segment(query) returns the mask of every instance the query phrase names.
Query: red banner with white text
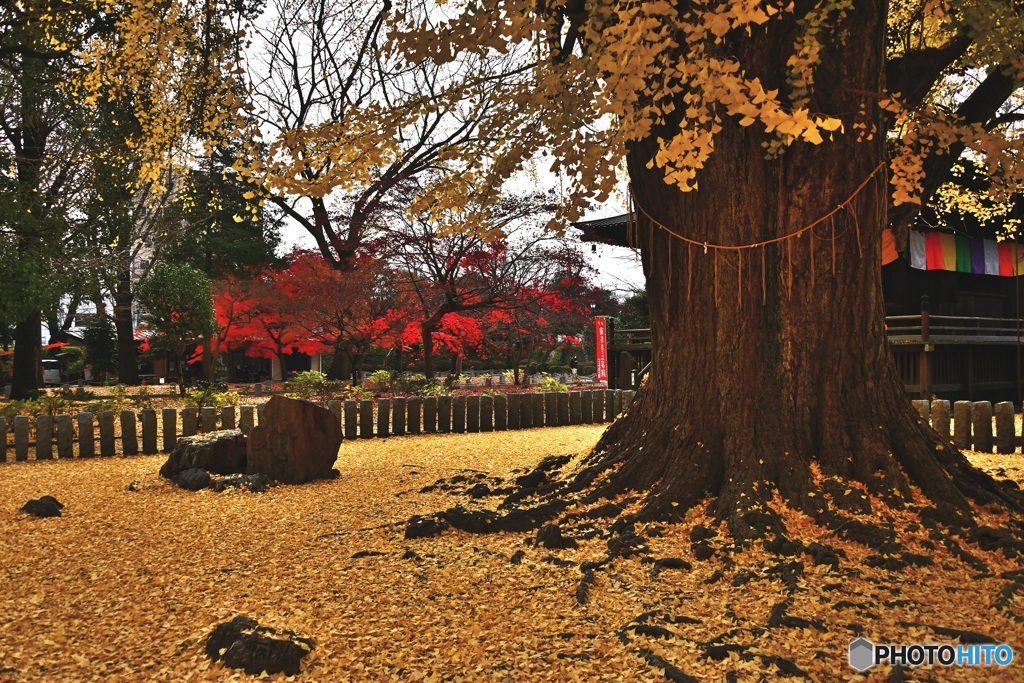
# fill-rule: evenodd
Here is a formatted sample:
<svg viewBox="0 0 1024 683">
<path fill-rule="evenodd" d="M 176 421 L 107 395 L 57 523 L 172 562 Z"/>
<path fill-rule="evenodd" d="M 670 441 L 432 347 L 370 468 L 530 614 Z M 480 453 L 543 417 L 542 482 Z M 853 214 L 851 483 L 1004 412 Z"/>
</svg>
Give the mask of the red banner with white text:
<svg viewBox="0 0 1024 683">
<path fill-rule="evenodd" d="M 595 320 L 596 358 L 596 381 L 608 381 L 607 355 L 607 334 L 606 319 L 598 316 Z"/>
</svg>

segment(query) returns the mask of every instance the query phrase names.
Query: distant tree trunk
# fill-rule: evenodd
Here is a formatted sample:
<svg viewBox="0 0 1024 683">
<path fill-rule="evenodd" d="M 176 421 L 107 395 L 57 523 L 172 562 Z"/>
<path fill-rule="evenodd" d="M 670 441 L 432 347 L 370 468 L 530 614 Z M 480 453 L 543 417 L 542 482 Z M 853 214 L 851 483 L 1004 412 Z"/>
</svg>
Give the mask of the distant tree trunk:
<svg viewBox="0 0 1024 683">
<path fill-rule="evenodd" d="M 117 341 L 118 367 L 118 376 L 120 384 L 131 385 L 137 385 L 139 381 L 137 347 L 134 335 L 135 330 L 132 315 L 134 303 L 134 296 L 130 275 L 130 270 L 126 268 L 119 275 L 117 286 L 113 293 L 114 304 L 113 309 L 113 315 Z"/>
<path fill-rule="evenodd" d="M 424 373 L 427 378 L 432 378 L 434 375 L 434 348 L 432 335 L 437 326 L 433 316 L 425 320 L 421 325 L 421 334 L 424 365 Z"/>
<path fill-rule="evenodd" d="M 888 190 L 885 174 L 877 170 L 884 159 L 884 134 L 860 143 L 851 131 L 819 146 L 799 142 L 774 160 L 766 159 L 761 143 L 768 137 L 757 126 L 741 127 L 730 118 L 717 138 L 715 151 L 699 175 L 700 191 L 684 193 L 663 182 L 660 170 L 647 168 L 658 147 L 655 135 L 630 149 L 628 168 L 639 208 L 639 239 L 647 282 L 655 359 L 650 374 L 633 407 L 607 431 L 590 458 L 606 466 L 621 463 L 604 485 L 610 490 L 647 490 L 645 516 L 672 517 L 712 494 L 716 512 L 738 537 L 752 537 L 765 532 L 763 507 L 776 489 L 787 503 L 821 519 L 828 508 L 815 474 L 860 482 L 886 499 L 910 499 L 910 484 L 918 485 L 948 522 L 962 521 L 969 508 L 966 498 L 988 501 L 1007 497 L 921 421 L 910 404 L 887 348 L 880 274 L 880 247 Z M 885 3 L 858 3 L 844 24 L 845 41 L 823 47 L 821 72 L 843 87 L 822 88 L 813 109 L 839 115 L 878 108 L 871 95 L 881 89 Z M 745 63 L 769 65 L 793 36 L 774 41 L 770 32 L 750 40 Z M 741 245 L 790 236 L 841 206 L 845 207 L 811 231 L 766 247 L 742 250 L 703 249 L 701 244 Z M 653 220 L 698 243 L 689 244 L 655 225 Z M 880 114 L 873 114 L 879 130 L 885 130 Z"/>
<path fill-rule="evenodd" d="M 41 317 L 40 312 L 36 313 L 18 322 L 15 331 L 15 350 L 12 363 L 12 380 L 11 399 L 22 400 L 32 397 L 37 392 L 40 385 L 40 377 L 41 367 L 40 363 Z"/>
<path fill-rule="evenodd" d="M 341 380 L 351 378 L 353 370 L 351 355 L 343 346 L 344 345 L 340 342 L 335 345 L 333 352 L 333 358 L 330 370 L 327 374 L 327 378 L 331 380 Z"/>
</svg>

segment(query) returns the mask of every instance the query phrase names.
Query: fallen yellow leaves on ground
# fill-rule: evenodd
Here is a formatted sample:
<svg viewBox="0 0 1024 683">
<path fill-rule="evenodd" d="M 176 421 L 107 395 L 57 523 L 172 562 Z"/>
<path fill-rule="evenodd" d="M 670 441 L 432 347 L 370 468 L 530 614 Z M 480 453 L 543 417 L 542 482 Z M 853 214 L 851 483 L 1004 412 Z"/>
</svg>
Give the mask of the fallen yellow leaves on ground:
<svg viewBox="0 0 1024 683">
<path fill-rule="evenodd" d="M 765 657 L 781 656 L 796 663 L 813 680 L 886 680 L 888 667 L 858 678 L 845 662 L 853 624 L 870 639 L 893 642 L 947 642 L 917 623 L 976 631 L 1012 644 L 1024 659 L 1021 596 L 1012 596 L 1009 610 L 993 606 L 1006 581 L 997 577 L 1020 563 L 986 554 L 995 576 L 978 577 L 942 548 L 923 550 L 935 555 L 935 565 L 896 572 L 864 568 L 855 576 L 847 572 L 872 550 L 833 539 L 848 555 L 837 571 L 808 561 L 785 613 L 811 625 L 760 630 L 788 591 L 780 578 L 765 571 L 779 560 L 757 544 L 742 552 L 695 561 L 683 526 L 662 525 L 648 537 L 654 558 L 677 557 L 693 563 L 693 569 L 664 568 L 658 573 L 640 559 L 618 560 L 595 576 L 586 605 L 575 601 L 581 571 L 554 560 L 578 563 L 603 557 L 606 542 L 596 537 L 571 550 L 551 551 L 524 544 L 525 534 L 474 535 L 451 530 L 436 538 L 404 540 L 405 523 L 412 514 L 426 514 L 469 502 L 464 494 L 420 490 L 441 478 L 482 473 L 507 479 L 550 455 L 587 453 L 604 429 L 598 426 L 344 442 L 338 461 L 340 479 L 252 494 L 239 491 L 188 493 L 157 477 L 163 456 L 7 464 L 0 472 L 0 681 L 186 681 L 245 679 L 249 676 L 207 661 L 202 645 L 215 625 L 240 614 L 312 637 L 316 646 L 298 679 L 313 681 L 662 681 L 665 675 L 637 652 L 648 650 L 701 681 L 781 679 L 778 668 L 727 653 L 722 660 L 706 658 L 703 643 L 721 634 Z M 927 669 L 907 671 L 903 680 L 1024 680 L 1024 670 L 1016 661 L 1010 669 Z M 62 518 L 36 519 L 17 512 L 23 502 L 49 493 L 66 505 Z M 665 633 L 625 628 L 640 614 L 654 610 Z M 471 502 L 493 509 L 501 498 Z M 508 561 L 517 550 L 526 552 L 520 565 Z M 143 483 L 140 491 L 126 490 L 132 480 Z M 800 521 L 787 519 L 796 538 Z"/>
</svg>

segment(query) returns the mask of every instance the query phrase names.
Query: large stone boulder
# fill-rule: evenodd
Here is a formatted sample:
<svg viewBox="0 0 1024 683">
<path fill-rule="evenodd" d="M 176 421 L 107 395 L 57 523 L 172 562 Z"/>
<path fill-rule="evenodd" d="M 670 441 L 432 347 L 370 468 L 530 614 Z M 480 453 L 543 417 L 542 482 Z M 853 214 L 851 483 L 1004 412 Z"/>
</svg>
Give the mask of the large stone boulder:
<svg viewBox="0 0 1024 683">
<path fill-rule="evenodd" d="M 258 676 L 264 672 L 268 675 L 283 673 L 293 677 L 301 672 L 301 660 L 312 651 L 314 644 L 311 639 L 302 637 L 291 631 L 278 632 L 271 628 L 258 625 L 258 621 L 239 615 L 229 622 L 219 624 L 206 641 L 206 653 L 211 660 L 223 662 L 226 667 L 243 669 L 248 674 Z"/>
<path fill-rule="evenodd" d="M 246 471 L 247 452 L 245 435 L 240 430 L 222 430 L 182 438 L 177 441 L 167 460 L 160 470 L 160 475 L 166 478 L 173 478 L 178 474 L 187 470 L 196 468 L 223 475 L 242 473 Z"/>
<path fill-rule="evenodd" d="M 274 395 L 266 404 L 259 425 L 253 428 L 249 434 L 246 472 L 250 474 L 261 473 L 284 484 L 299 484 L 319 479 L 329 479 L 336 475 L 332 469 L 342 440 L 341 427 L 330 411 L 307 401 Z"/>
</svg>

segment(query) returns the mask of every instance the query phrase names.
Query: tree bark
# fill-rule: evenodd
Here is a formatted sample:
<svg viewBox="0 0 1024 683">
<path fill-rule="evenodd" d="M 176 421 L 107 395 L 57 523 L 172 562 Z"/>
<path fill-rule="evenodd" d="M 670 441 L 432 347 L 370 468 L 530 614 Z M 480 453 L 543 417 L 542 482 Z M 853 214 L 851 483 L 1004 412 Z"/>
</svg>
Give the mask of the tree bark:
<svg viewBox="0 0 1024 683">
<path fill-rule="evenodd" d="M 621 464 L 605 478 L 601 494 L 629 488 L 648 492 L 642 516 L 671 518 L 712 495 L 716 512 L 738 538 L 762 535 L 766 510 L 775 490 L 788 504 L 822 520 L 828 514 L 822 478 L 861 482 L 887 500 L 909 500 L 912 484 L 919 486 L 947 522 L 967 522 L 969 499 L 1019 504 L 1019 500 L 977 471 L 916 417 L 887 349 L 880 270 L 880 247 L 889 190 L 883 173 L 884 135 L 862 143 L 851 133 L 817 146 L 799 142 L 775 159 L 766 159 L 761 143 L 768 138 L 757 126 L 741 127 L 729 119 L 716 139 L 716 149 L 700 175 L 698 191 L 683 192 L 663 182 L 661 171 L 647 167 L 658 147 L 654 136 L 632 147 L 627 161 L 637 205 L 637 233 L 647 281 L 655 358 L 651 371 L 632 408 L 606 432 L 588 462 L 602 469 Z M 820 71 L 842 86 L 819 93 L 813 109 L 835 115 L 879 108 L 864 94 L 881 90 L 885 3 L 858 3 L 845 22 L 846 40 L 824 47 Z M 769 66 L 792 37 L 771 32 L 748 41 L 744 63 Z M 702 244 L 740 246 L 775 239 L 775 245 L 742 249 L 705 249 Z M 778 85 L 770 74 L 759 74 L 770 88 Z M 800 233 L 841 206 L 832 217 Z M 659 224 L 693 241 L 673 236 Z"/>
<path fill-rule="evenodd" d="M 15 351 L 12 364 L 12 381 L 11 398 L 15 400 L 22 400 L 34 397 L 40 385 L 41 364 L 40 366 L 41 316 L 40 312 L 36 312 L 17 323 L 15 331 Z"/>
<path fill-rule="evenodd" d="M 120 384 L 129 385 L 139 385 L 137 347 L 134 335 L 134 326 L 132 316 L 132 311 L 134 300 L 129 270 L 125 269 L 119 276 L 117 288 L 113 293 L 114 304 L 113 308 L 114 322 L 117 339 L 118 367 L 118 376 Z"/>
</svg>

